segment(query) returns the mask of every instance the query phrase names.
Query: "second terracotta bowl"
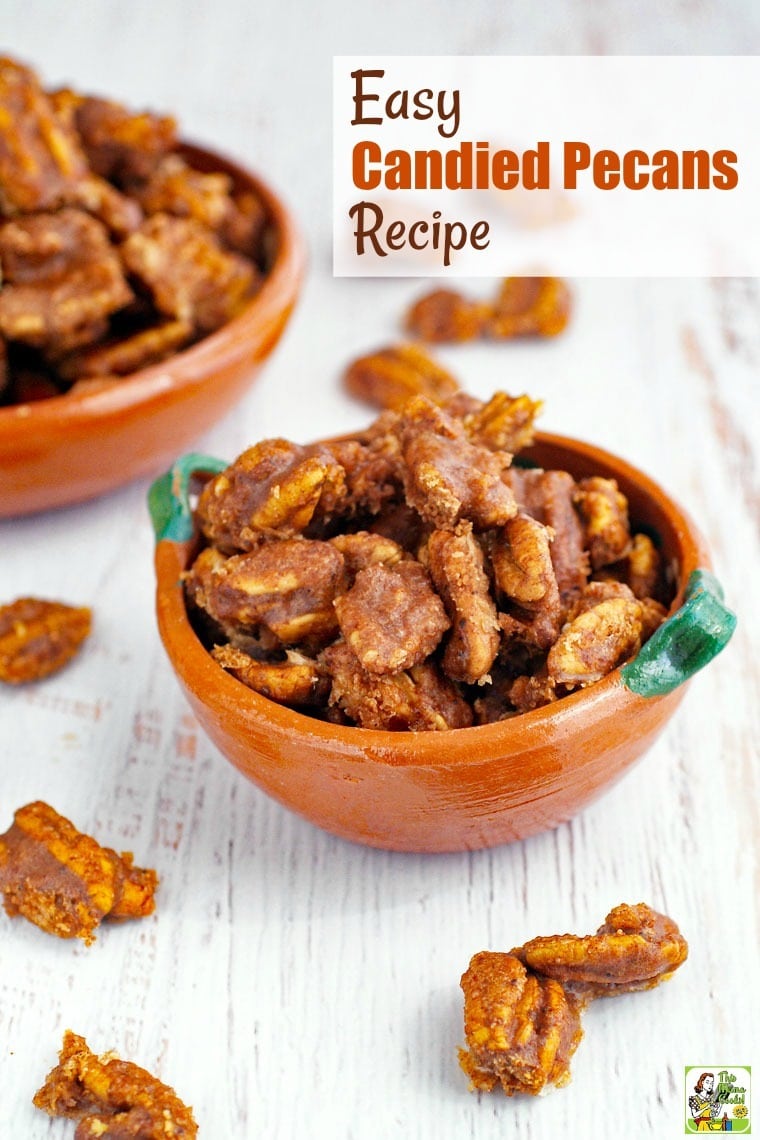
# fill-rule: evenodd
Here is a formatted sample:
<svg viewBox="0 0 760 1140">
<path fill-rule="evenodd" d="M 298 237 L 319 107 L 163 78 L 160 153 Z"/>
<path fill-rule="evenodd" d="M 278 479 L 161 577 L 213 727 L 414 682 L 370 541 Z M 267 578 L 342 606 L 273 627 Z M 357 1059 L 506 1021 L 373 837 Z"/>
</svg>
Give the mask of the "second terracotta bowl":
<svg viewBox="0 0 760 1140">
<path fill-rule="evenodd" d="M 543 467 L 569 470 L 578 479 L 594 474 L 615 478 L 629 501 L 632 524 L 657 536 L 664 557 L 679 584 L 669 617 L 634 659 L 595 684 L 548 706 L 497 723 L 441 732 L 389 732 L 327 724 L 269 701 L 226 673 L 202 646 L 188 620 L 180 577 L 198 549 L 187 495 L 191 472 L 217 470 L 226 465 L 203 457 L 185 457 L 153 488 L 150 501 L 156 529 L 157 614 L 160 632 L 171 663 L 201 725 L 224 755 L 248 778 L 281 803 L 330 832 L 361 844 L 402 851 L 441 852 L 483 848 L 518 840 L 568 820 L 618 780 L 651 745 L 681 702 L 686 679 L 715 655 L 731 636 L 736 618 L 724 605 L 699 534 L 686 514 L 651 479 L 622 460 L 595 447 L 563 437 L 541 434 L 525 457 Z"/>
<path fill-rule="evenodd" d="M 305 263 L 302 241 L 292 216 L 280 198 L 258 177 L 213 152 L 186 144 L 180 152 L 195 169 L 228 173 L 237 187 L 252 189 L 262 199 L 269 219 L 270 261 L 263 286 L 236 318 L 192 347 L 163 362 L 145 368 L 95 391 L 69 393 L 33 402 L 0 408 L 0 519 L 80 502 L 98 496 L 141 476 L 160 471 L 239 400 L 280 338 L 298 295 Z"/>
</svg>

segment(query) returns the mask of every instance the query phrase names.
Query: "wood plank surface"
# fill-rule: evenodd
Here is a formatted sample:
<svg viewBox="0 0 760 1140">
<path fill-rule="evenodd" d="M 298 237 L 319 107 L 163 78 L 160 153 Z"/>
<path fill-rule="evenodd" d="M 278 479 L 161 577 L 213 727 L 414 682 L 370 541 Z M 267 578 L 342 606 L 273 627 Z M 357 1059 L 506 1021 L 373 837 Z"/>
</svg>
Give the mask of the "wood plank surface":
<svg viewBox="0 0 760 1140">
<path fill-rule="evenodd" d="M 592 441 L 624 456 L 656 478 L 697 519 L 740 625 L 727 651 L 696 679 L 666 733 L 622 782 L 572 822 L 530 840 L 490 851 L 426 857 L 364 850 L 323 833 L 275 804 L 235 772 L 204 736 L 182 697 L 159 641 L 153 615 L 152 535 L 145 505 L 147 479 L 81 507 L 0 523 L 0 601 L 31 593 L 94 606 L 96 627 L 87 648 L 67 670 L 43 683 L 0 693 L 0 832 L 23 803 L 42 797 L 96 836 L 160 871 L 158 914 L 140 923 L 102 929 L 93 948 L 58 941 L 0 913 L 0 1138 L 63 1140 L 74 1135 L 71 1123 L 50 1121 L 31 1106 L 31 1095 L 53 1063 L 65 1027 L 84 1034 L 96 1050 L 115 1049 L 160 1075 L 193 1104 L 205 1140 L 322 1136 L 343 1140 L 549 1140 L 568 1135 L 674 1138 L 683 1133 L 685 1065 L 759 1064 L 758 659 L 760 284 L 755 280 L 575 281 L 576 311 L 568 333 L 552 343 L 444 348 L 438 354 L 478 396 L 502 386 L 546 400 L 542 427 Z M 482 0 L 451 8 L 450 20 L 433 0 L 388 0 L 371 18 L 369 5 L 224 4 L 4 1 L 1 30 L 5 50 L 38 66 L 49 84 L 65 82 L 178 114 L 185 133 L 247 161 L 283 189 L 300 218 L 310 246 L 310 275 L 285 340 L 241 405 L 199 441 L 199 449 L 231 459 L 258 437 L 283 434 L 299 441 L 360 427 L 371 415 L 340 390 L 340 370 L 353 355 L 399 337 L 399 315 L 425 282 L 332 279 L 330 264 L 330 56 L 346 52 L 752 52 L 760 45 L 758 5 L 663 2 L 649 19 L 623 0 L 528 6 Z M 509 948 L 539 933 L 594 930 L 613 904 L 644 900 L 675 917 L 690 942 L 690 959 L 671 984 L 591 1007 L 569 1088 L 541 1100 L 470 1094 L 455 1055 L 463 1036 L 459 977 L 475 950 Z"/>
</svg>

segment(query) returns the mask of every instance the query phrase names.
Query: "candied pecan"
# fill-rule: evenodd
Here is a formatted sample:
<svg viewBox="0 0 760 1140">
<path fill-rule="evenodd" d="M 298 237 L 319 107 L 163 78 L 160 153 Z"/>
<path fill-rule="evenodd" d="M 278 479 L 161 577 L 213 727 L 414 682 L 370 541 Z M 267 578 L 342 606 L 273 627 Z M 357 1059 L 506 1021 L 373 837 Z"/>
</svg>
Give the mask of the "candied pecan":
<svg viewBox="0 0 760 1140">
<path fill-rule="evenodd" d="M 557 593 L 556 579 L 550 554 L 551 534 L 541 523 L 527 515 L 517 514 L 505 524 L 499 532 L 495 532 L 489 550 L 496 586 L 503 595 L 522 606 L 529 607 L 545 602 L 546 598 Z"/>
<path fill-rule="evenodd" d="M 60 350 L 63 344 L 82 343 L 93 340 L 102 333 L 104 319 L 130 301 L 133 295 L 125 279 L 118 259 L 101 224 L 80 210 L 66 208 L 55 214 L 32 214 L 4 224 L 0 229 L 0 260 L 4 282 L 0 295 L 0 329 L 8 339 L 44 348 L 52 346 Z"/>
<path fill-rule="evenodd" d="M 509 463 L 510 457 L 470 443 L 464 436 L 462 426 L 423 397 L 417 397 L 405 405 L 397 427 L 405 466 L 404 476 L 407 501 L 427 521 L 439 528 L 453 527 L 462 518 L 470 520 L 475 528 L 484 529 L 504 524 L 517 510 L 512 493 L 501 478 Z"/>
<path fill-rule="evenodd" d="M 482 334 L 490 309 L 489 305 L 469 300 L 456 291 L 448 289 L 437 289 L 417 300 L 408 311 L 404 322 L 409 332 L 425 341 L 436 342 L 464 341 L 476 338 Z"/>
<path fill-rule="evenodd" d="M 158 880 L 154 871 L 134 866 L 131 852 L 119 854 L 77 830 L 71 822 L 45 803 L 35 801 L 15 812 L 13 825 L 0 839 L 0 891 L 4 897 L 4 907 L 10 917 L 21 915 L 46 932 L 61 938 L 79 937 L 88 945 L 95 940 L 94 931 L 103 919 L 140 918 L 154 911 L 154 895 Z"/>
<path fill-rule="evenodd" d="M 326 642 L 337 633 L 337 621 L 333 604 L 336 594 L 346 585 L 343 556 L 329 543 L 306 539 L 283 539 L 265 543 L 249 553 L 232 556 L 205 575 L 194 591 L 194 600 L 224 627 L 230 626 L 255 631 L 260 626 L 271 632 L 282 644 L 293 645 L 308 639 Z"/>
<path fill-rule="evenodd" d="M 94 1055 L 83 1038 L 66 1029 L 57 1066 L 52 1069 L 33 1099 L 34 1105 L 51 1116 L 78 1120 L 75 1140 L 87 1140 L 91 1137 L 106 1140 L 189 1140 L 197 1136 L 198 1128 L 191 1109 L 180 1100 L 174 1090 L 134 1063 L 118 1059 L 114 1053 Z"/>
<path fill-rule="evenodd" d="M 526 395 L 513 397 L 504 392 L 497 392 L 485 403 L 464 415 L 463 421 L 466 432 L 471 441 L 485 446 L 495 451 L 518 452 L 532 443 L 534 435 L 534 421 L 542 407 L 542 401 L 534 401 Z M 447 403 L 446 410 L 451 408 Z"/>
<path fill-rule="evenodd" d="M 585 999 L 653 988 L 670 976 L 687 958 L 688 946 L 673 920 L 641 903 L 635 905 L 621 904 L 611 910 L 596 934 L 583 937 L 568 934 L 538 937 L 513 951 L 528 968 L 543 976 L 557 980 Z"/>
<path fill-rule="evenodd" d="M 551 532 L 531 516 L 521 514 L 508 521 L 502 529 L 490 535 L 489 550 L 496 588 L 509 609 L 499 615 L 499 622 L 508 643 L 513 639 L 546 651 L 559 635 L 561 613 L 560 598 L 550 552 Z"/>
<path fill-rule="evenodd" d="M 547 669 L 544 667 L 533 674 L 520 676 L 514 679 L 507 689 L 507 697 L 511 705 L 519 712 L 527 712 L 554 702 L 558 697 L 554 680 L 548 676 Z"/>
<path fill-rule="evenodd" d="M 627 554 L 631 539 L 628 520 L 628 505 L 625 496 L 620 492 L 616 480 L 596 476 L 580 480 L 575 496 L 575 501 L 584 524 L 585 542 L 590 555 L 591 564 L 594 569 L 616 562 Z"/>
<path fill-rule="evenodd" d="M 584 548 L 583 528 L 574 505 L 577 486 L 570 473 L 556 470 L 522 469 L 511 467 L 506 476 L 521 509 L 551 529 L 554 535 L 551 547 L 551 557 L 560 594 L 585 585 L 590 571 L 588 555 Z"/>
<path fill-rule="evenodd" d="M 381 676 L 367 672 L 345 642 L 338 642 L 323 651 L 320 660 L 325 664 L 332 678 L 330 706 L 338 709 L 354 723 L 366 728 L 396 731 L 438 731 L 469 726 L 472 722 L 472 711 L 454 684 L 442 675 L 434 663 L 427 661 L 404 672 Z"/>
<path fill-rule="evenodd" d="M 348 574 L 353 577 L 361 570 L 373 565 L 382 564 L 391 567 L 405 557 L 406 553 L 398 543 L 380 534 L 362 531 L 352 533 L 337 535 L 328 540 L 343 554 Z"/>
<path fill-rule="evenodd" d="M 571 294 L 566 284 L 562 279 L 554 277 L 511 277 L 504 280 L 485 327 L 486 335 L 499 339 L 527 336 L 551 337 L 562 332 L 568 323 L 571 309 Z"/>
<path fill-rule="evenodd" d="M 460 1064 L 475 1090 L 491 1091 L 498 1082 L 508 1096 L 521 1093 L 537 1095 L 549 1084 L 561 1087 L 570 1081 L 569 1062 L 583 1035 L 580 1020 L 581 1003 L 558 982 L 529 973 L 518 958 L 509 954 L 484 951 L 473 956 L 461 982 L 465 998 L 464 1023 L 467 1048 L 459 1051 Z"/>
<path fill-rule="evenodd" d="M 76 136 L 64 119 L 57 116 L 54 107 L 30 69 L 8 58 L 0 58 L 0 213 L 8 215 L 55 208 L 65 202 L 78 181 L 87 174 L 87 165 Z"/>
<path fill-rule="evenodd" d="M 249 687 L 266 697 L 279 703 L 296 706 L 313 705 L 322 706 L 330 691 L 330 682 L 323 667 L 313 660 L 293 650 L 287 652 L 285 661 L 273 662 L 259 660 L 240 650 L 229 645 L 215 647 L 212 652 L 214 659 L 226 670 Z"/>
<path fill-rule="evenodd" d="M 476 1090 L 491 1091 L 499 1081 L 508 1095 L 519 1092 L 536 1095 L 550 1082 L 560 1087 L 570 1081 L 569 1062 L 582 1036 L 580 1014 L 589 1002 L 598 997 L 652 988 L 671 976 L 687 957 L 688 948 L 675 923 L 642 903 L 635 906 L 624 904 L 614 907 L 595 936 L 560 935 L 536 938 L 507 953 L 482 952 L 475 955 L 461 981 L 465 997 L 465 1033 L 468 1049 L 459 1051 L 460 1064 Z"/>
<path fill-rule="evenodd" d="M 433 652 L 450 624 L 441 601 L 431 587 L 427 571 L 416 561 L 402 561 L 393 566 L 378 564 L 367 567 L 359 572 L 351 589 L 335 599 L 335 610 L 339 626 L 344 638 L 364 669 L 373 674 L 395 673 L 421 663 Z"/>
<path fill-rule="evenodd" d="M 283 439 L 270 439 L 261 442 L 243 452 L 232 464 L 208 483 L 200 496 L 197 513 L 203 532 L 209 540 L 225 550 L 248 550 L 264 535 L 292 536 L 302 533 L 310 523 L 321 498 L 328 488 L 334 500 L 345 477 L 343 468 L 322 448 L 310 455 L 307 449 Z"/>
<path fill-rule="evenodd" d="M 95 175 L 91 175 L 78 181 L 74 189 L 68 196 L 68 201 L 99 220 L 116 240 L 122 240 L 139 227 L 143 220 L 143 213 L 138 202 L 120 192 L 106 180 Z"/>
<path fill-rule="evenodd" d="M 644 533 L 638 533 L 633 536 L 625 562 L 625 580 L 637 598 L 662 600 L 663 589 L 662 578 L 662 561 L 658 550 L 651 538 Z"/>
<path fill-rule="evenodd" d="M 120 247 L 123 261 L 127 269 L 151 295 L 158 310 L 166 315 L 188 322 L 201 332 L 211 332 L 235 316 L 253 293 L 258 283 L 258 274 L 251 262 L 237 254 L 225 250 L 210 231 L 191 218 L 177 218 L 165 213 L 157 213 L 148 218 Z"/>
<path fill-rule="evenodd" d="M 351 518 L 366 514 L 374 515 L 398 495 L 400 482 L 398 444 L 395 438 L 379 437 L 367 443 L 357 440 L 338 440 L 307 446 L 304 454 L 317 457 L 327 464 L 331 474 L 323 489 L 315 513 L 315 521 L 320 524 L 330 524 L 334 519 Z"/>
<path fill-rule="evenodd" d="M 163 158 L 144 185 L 135 189 L 134 195 L 147 214 L 164 213 L 193 219 L 212 230 L 218 230 L 227 215 L 230 205 L 231 178 L 225 173 L 205 173 L 194 170 L 178 155 L 170 154 Z"/>
<path fill-rule="evenodd" d="M 548 654 L 547 663 L 549 675 L 555 682 L 575 686 L 584 686 L 600 679 L 636 653 L 641 644 L 642 616 L 640 603 L 631 596 L 630 600 L 624 597 L 610 598 L 582 611 L 576 618 L 565 625 Z"/>
<path fill-rule="evenodd" d="M 177 320 L 168 320 L 125 337 L 113 338 L 62 357 L 57 363 L 57 372 L 65 379 L 73 380 L 78 378 L 110 375 L 123 376 L 165 359 L 184 346 L 193 338 L 193 328 L 185 322 Z"/>
<path fill-rule="evenodd" d="M 16 684 L 39 680 L 59 670 L 72 659 L 81 647 L 91 630 L 92 611 L 86 607 L 77 607 L 30 597 L 24 597 L 0 607 L 0 682 Z"/>
<path fill-rule="evenodd" d="M 267 213 L 264 204 L 256 194 L 250 191 L 239 191 L 232 193 L 228 210 L 219 232 L 221 238 L 226 246 L 261 264 L 266 259 Z"/>
<path fill-rule="evenodd" d="M 437 530 L 432 533 L 427 543 L 427 560 L 433 582 L 444 603 L 451 625 L 451 631 L 447 638 L 443 658 L 443 669 L 452 680 L 467 683 L 482 683 L 490 679 L 488 674 L 498 652 L 500 637 L 495 605 L 489 591 L 489 581 L 484 569 L 483 551 L 472 533 L 470 524 L 461 522 L 455 532 Z"/>
<path fill-rule="evenodd" d="M 348 367 L 344 375 L 344 385 L 351 394 L 381 409 L 399 409 L 411 396 L 422 395 L 439 405 L 458 391 L 459 385 L 453 376 L 416 345 L 402 344 L 382 349 L 354 360 Z"/>
<path fill-rule="evenodd" d="M 149 112 L 135 113 L 112 101 L 97 97 L 84 96 L 68 91 L 60 91 L 52 96 L 59 106 L 66 106 L 74 122 L 92 171 L 118 185 L 125 185 L 148 178 L 160 160 L 176 146 L 176 122 L 172 117 L 155 115 Z"/>
</svg>

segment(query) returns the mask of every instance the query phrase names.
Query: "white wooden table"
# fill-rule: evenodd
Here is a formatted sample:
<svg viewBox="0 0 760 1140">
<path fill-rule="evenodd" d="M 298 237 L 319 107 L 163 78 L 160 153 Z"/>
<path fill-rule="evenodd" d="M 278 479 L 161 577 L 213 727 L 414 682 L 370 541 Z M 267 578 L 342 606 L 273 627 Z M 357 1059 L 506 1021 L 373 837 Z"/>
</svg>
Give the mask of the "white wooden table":
<svg viewBox="0 0 760 1140">
<path fill-rule="evenodd" d="M 693 684 L 675 719 L 646 758 L 613 790 L 571 823 L 525 842 L 482 853 L 427 857 L 385 853 L 348 845 L 288 813 L 238 776 L 199 731 L 164 657 L 153 619 L 152 535 L 145 506 L 147 480 L 91 504 L 0 525 L 0 600 L 31 593 L 94 605 L 97 624 L 85 652 L 57 678 L 0 694 L 0 831 L 20 804 L 42 797 L 94 835 L 160 870 L 158 914 L 140 923 L 103 929 L 92 948 L 58 941 L 0 913 L 0 1138 L 14 1140 L 72 1137 L 73 1125 L 49 1120 L 31 1107 L 31 1095 L 53 1063 L 65 1027 L 84 1033 L 95 1050 L 111 1048 L 157 1072 L 193 1104 L 205 1140 L 322 1136 L 343 1140 L 550 1140 L 567 1135 L 675 1138 L 683 1133 L 683 1066 L 758 1063 L 758 572 L 758 376 L 760 372 L 760 286 L 757 281 L 581 282 L 572 327 L 557 343 L 443 349 L 439 356 L 479 396 L 501 386 L 545 399 L 544 427 L 594 441 L 650 472 L 699 520 L 740 623 L 732 645 Z M 36 64 L 50 83 L 66 82 L 179 114 L 185 131 L 266 171 L 299 213 L 310 247 L 310 273 L 300 306 L 276 355 L 240 407 L 198 442 L 203 451 L 231 458 L 258 437 L 285 434 L 299 441 L 360 426 L 370 415 L 341 392 L 337 377 L 352 355 L 398 337 L 398 316 L 421 282 L 332 280 L 330 262 L 329 124 L 331 55 L 349 52 L 753 52 L 760 46 L 758 5 L 659 3 L 656 25 L 623 0 L 572 6 L 477 2 L 444 9 L 432 0 L 387 0 L 376 18 L 347 0 L 310 7 L 288 0 L 263 13 L 254 3 L 53 3 L 5 0 L 1 27 L 5 49 Z M 506 949 L 538 933 L 593 930 L 612 904 L 645 901 L 675 917 L 691 942 L 690 960 L 667 987 L 592 1006 L 569 1088 L 542 1100 L 470 1095 L 455 1056 L 462 1039 L 461 973 L 477 949 Z"/>
</svg>

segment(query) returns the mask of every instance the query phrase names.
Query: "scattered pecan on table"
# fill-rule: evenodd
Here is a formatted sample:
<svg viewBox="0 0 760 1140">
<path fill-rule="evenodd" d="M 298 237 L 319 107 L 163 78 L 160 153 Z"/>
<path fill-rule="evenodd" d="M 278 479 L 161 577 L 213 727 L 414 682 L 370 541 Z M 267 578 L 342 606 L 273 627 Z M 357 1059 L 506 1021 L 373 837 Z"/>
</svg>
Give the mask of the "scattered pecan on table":
<svg viewBox="0 0 760 1140">
<path fill-rule="evenodd" d="M 455 342 L 483 338 L 501 340 L 522 337 L 552 337 L 562 332 L 568 324 L 572 306 L 571 293 L 565 281 L 555 277 L 513 277 L 504 279 L 494 300 L 481 302 L 470 300 L 457 291 L 449 289 L 437 289 L 421 297 L 410 307 L 405 320 L 406 331 L 425 342 Z"/>
<path fill-rule="evenodd" d="M 86 607 L 75 607 L 62 603 L 27 597 L 23 597 L 0 607 L 0 682 L 19 684 L 39 680 L 59 670 L 75 656 L 91 632 L 92 611 Z"/>
<path fill-rule="evenodd" d="M 488 723 L 545 705 L 600 679 L 634 654 L 664 618 L 671 593 L 656 545 L 630 525 L 626 501 L 614 480 L 595 476 L 577 481 L 567 472 L 512 466 L 513 455 L 531 442 L 539 402 L 498 392 L 486 403 L 459 391 L 433 399 L 416 391 L 416 355 L 395 357 L 389 391 L 394 403 L 401 388 L 413 394 L 402 405 L 383 412 L 367 430 L 349 438 L 304 446 L 282 439 L 261 440 L 203 487 L 195 518 L 205 543 L 183 578 L 191 617 L 202 639 L 222 667 L 260 694 L 329 720 L 368 728 L 416 731 Z M 398 368 L 411 370 L 403 384 L 398 384 Z M 374 354 L 384 367 L 388 354 Z M 419 386 L 430 390 L 423 372 Z"/>
<path fill-rule="evenodd" d="M 168 1140 L 188 1140 L 197 1136 L 198 1128 L 191 1109 L 180 1100 L 174 1090 L 134 1063 L 120 1059 L 112 1052 L 96 1055 L 88 1047 L 85 1039 L 68 1030 L 64 1034 L 58 1065 L 52 1069 L 33 1099 L 33 1104 L 53 1117 L 62 1117 L 78 1121 L 73 1140 Z"/>
<path fill-rule="evenodd" d="M 119 854 L 78 831 L 72 823 L 44 802 L 34 802 L 16 810 L 11 828 L 0 839 L 0 888 L 6 912 L 11 917 L 22 916 L 47 933 L 63 938 L 80 938 L 89 946 L 95 939 L 94 931 L 102 921 L 145 917 L 155 911 L 154 897 L 158 881 L 155 871 L 134 866 L 131 852 Z"/>
<path fill-rule="evenodd" d="M 499 1083 L 508 1096 L 518 1093 L 539 1094 L 549 1085 L 562 1086 L 570 1081 L 570 1061 L 582 1037 L 581 1013 L 592 999 L 656 987 L 674 973 L 687 957 L 688 946 L 673 920 L 642 903 L 632 906 L 623 903 L 612 910 L 596 934 L 587 936 L 563 935 L 538 937 L 507 953 L 482 951 L 474 956 L 460 982 L 465 996 L 464 1025 L 467 1048 L 459 1051 L 461 1066 L 475 1090 L 490 1091 Z"/>
</svg>

